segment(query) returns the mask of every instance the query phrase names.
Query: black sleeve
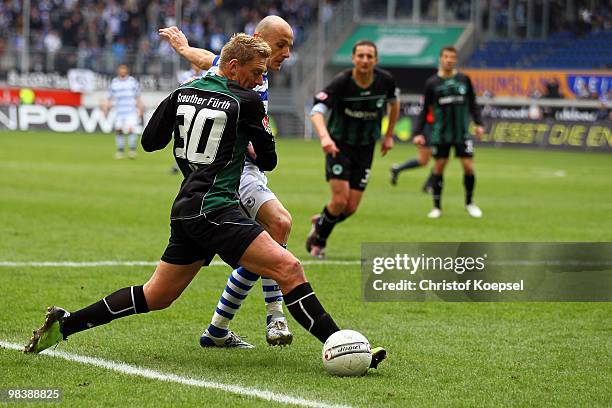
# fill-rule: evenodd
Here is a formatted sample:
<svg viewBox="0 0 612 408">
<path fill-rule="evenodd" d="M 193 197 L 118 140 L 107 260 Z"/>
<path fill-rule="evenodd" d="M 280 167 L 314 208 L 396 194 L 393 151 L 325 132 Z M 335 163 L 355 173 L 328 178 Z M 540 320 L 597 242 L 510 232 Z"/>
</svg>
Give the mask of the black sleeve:
<svg viewBox="0 0 612 408">
<path fill-rule="evenodd" d="M 399 89 L 393 76 L 389 72 L 385 71 L 381 71 L 383 74 L 385 78 L 385 82 L 387 87 L 386 99 L 387 103 L 393 101 L 399 97 Z"/>
<path fill-rule="evenodd" d="M 469 77 L 466 74 L 465 78 L 467 87 L 467 93 L 466 93 L 468 100 L 470 112 L 472 117 L 474 121 L 477 125 L 482 126 L 483 124 L 480 107 L 477 105 L 476 98 L 472 83 Z"/>
<path fill-rule="evenodd" d="M 321 103 L 325 105 L 329 108 L 332 108 L 336 101 L 338 96 L 342 94 L 346 84 L 347 80 L 347 73 L 346 71 L 337 75 L 324 89 L 320 91 L 315 95 L 313 105 Z"/>
<path fill-rule="evenodd" d="M 434 92 L 435 86 L 433 78 L 426 81 L 422 108 L 417 118 L 416 125 L 413 132 L 413 137 L 423 133 L 426 122 L 426 118 L 429 108 L 433 105 L 434 101 Z"/>
<path fill-rule="evenodd" d="M 165 99 L 159 104 L 144 130 L 141 139 L 142 146 L 145 151 L 150 152 L 163 149 L 171 141 L 176 118 L 176 108 L 174 92 Z"/>
<path fill-rule="evenodd" d="M 261 170 L 270 171 L 276 167 L 277 163 L 277 155 L 275 149 L 275 142 L 268 123 L 268 118 L 265 112 L 264 106 L 259 95 L 253 91 L 248 91 L 248 93 L 241 97 L 240 117 L 238 126 L 248 135 L 250 140 L 257 155 L 256 164 Z"/>
</svg>

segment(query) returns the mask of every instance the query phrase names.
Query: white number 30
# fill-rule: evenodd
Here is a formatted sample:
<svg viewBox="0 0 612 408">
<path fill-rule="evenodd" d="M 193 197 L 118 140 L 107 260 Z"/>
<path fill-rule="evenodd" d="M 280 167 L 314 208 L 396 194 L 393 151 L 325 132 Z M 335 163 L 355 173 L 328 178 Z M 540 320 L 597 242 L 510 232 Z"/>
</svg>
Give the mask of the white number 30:
<svg viewBox="0 0 612 408">
<path fill-rule="evenodd" d="M 183 140 L 183 146 L 187 146 L 186 149 L 182 147 L 175 148 L 175 157 L 186 159 L 190 162 L 200 164 L 211 164 L 214 160 L 216 156 L 227 121 L 227 115 L 224 111 L 208 109 L 201 109 L 196 116 L 196 108 L 191 105 L 179 105 L 177 109 L 177 116 L 183 116 L 183 124 L 178 126 L 180 136 Z"/>
</svg>

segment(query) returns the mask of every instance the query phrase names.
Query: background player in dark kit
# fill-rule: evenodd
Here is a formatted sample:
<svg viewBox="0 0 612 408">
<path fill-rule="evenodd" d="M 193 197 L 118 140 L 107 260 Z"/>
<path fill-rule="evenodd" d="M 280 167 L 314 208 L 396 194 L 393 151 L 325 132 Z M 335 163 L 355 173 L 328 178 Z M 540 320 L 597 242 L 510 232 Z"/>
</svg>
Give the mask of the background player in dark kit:
<svg viewBox="0 0 612 408">
<path fill-rule="evenodd" d="M 357 210 L 368 181 L 376 141 L 381 137 L 381 121 L 386 112 L 389 111 L 389 125 L 381 145 L 381 150 L 383 157 L 393 146 L 393 133 L 399 114 L 398 90 L 392 76 L 388 72 L 375 68 L 378 61 L 376 45 L 372 41 L 361 40 L 353 45 L 352 58 L 354 67 L 339 74 L 315 98 L 311 119 L 315 130 L 319 136 L 322 148 L 326 155 L 326 177 L 331 189 L 331 199 L 324 207 L 320 214 L 312 217 L 313 226 L 306 240 L 306 248 L 313 257 L 324 257 L 327 240 L 335 225 L 353 214 Z M 326 112 L 330 112 L 329 121 L 325 122 Z"/>
<path fill-rule="evenodd" d="M 426 80 L 424 95 L 424 106 L 418 118 L 417 125 L 414 132 L 414 142 L 423 146 L 426 142 L 423 132 L 426 121 L 426 111 L 431 108 L 433 115 L 433 124 L 430 141 L 435 162 L 432 181 L 434 206 L 428 214 L 428 218 L 438 218 L 442 215 L 441 206 L 441 196 L 443 185 L 443 173 L 448 160 L 451 148 L 455 148 L 455 155 L 460 158 L 464 171 L 465 201 L 465 207 L 470 216 L 477 218 L 482 217 L 482 211 L 473 202 L 473 194 L 475 183 L 475 178 L 473 164 L 473 140 L 468 131 L 471 117 L 476 124 L 475 135 L 477 139 L 481 138 L 484 130 L 480 110 L 476 103 L 475 94 L 469 77 L 456 71 L 457 53 L 453 46 L 442 47 L 440 54 L 439 72 Z"/>
</svg>

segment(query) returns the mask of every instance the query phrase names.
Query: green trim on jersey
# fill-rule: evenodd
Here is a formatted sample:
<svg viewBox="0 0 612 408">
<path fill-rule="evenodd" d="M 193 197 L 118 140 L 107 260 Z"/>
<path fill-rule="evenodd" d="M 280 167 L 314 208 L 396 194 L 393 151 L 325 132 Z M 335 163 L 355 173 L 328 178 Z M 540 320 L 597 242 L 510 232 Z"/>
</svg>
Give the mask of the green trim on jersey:
<svg viewBox="0 0 612 408">
<path fill-rule="evenodd" d="M 351 69 L 341 72 L 320 92 L 315 95 L 314 104 L 324 104 L 330 111 L 327 127 L 331 136 L 335 141 L 352 146 L 368 146 L 372 145 L 381 138 L 381 124 L 387 108 L 387 104 L 397 97 L 397 89 L 394 79 L 388 72 L 375 68 L 373 74 L 372 84 L 365 88 L 360 87 L 353 77 Z"/>
<path fill-rule="evenodd" d="M 381 139 L 381 122 L 385 112 L 387 98 L 386 94 L 375 95 L 371 95 L 374 87 L 374 81 L 366 88 L 362 88 L 355 82 L 354 78 L 350 77 L 351 84 L 358 93 L 351 93 L 349 96 L 337 98 L 342 102 L 343 107 L 332 110 L 328 123 L 329 132 L 331 136 L 335 141 L 340 141 L 352 145 L 370 145 Z M 359 94 L 367 94 L 364 96 Z"/>
<path fill-rule="evenodd" d="M 223 208 L 238 206 L 239 202 L 237 193 L 244 164 L 248 140 L 247 135 L 238 131 L 238 125 L 235 131 L 236 137 L 231 162 L 217 173 L 213 182 L 210 188 L 203 197 L 200 215 Z M 227 78 L 219 76 L 214 74 L 210 74 L 182 86 L 178 89 L 191 88 L 200 89 L 209 92 L 214 92 L 223 94 L 235 99 L 238 103 L 238 117 L 240 114 L 240 106 L 241 98 L 229 89 Z"/>
</svg>

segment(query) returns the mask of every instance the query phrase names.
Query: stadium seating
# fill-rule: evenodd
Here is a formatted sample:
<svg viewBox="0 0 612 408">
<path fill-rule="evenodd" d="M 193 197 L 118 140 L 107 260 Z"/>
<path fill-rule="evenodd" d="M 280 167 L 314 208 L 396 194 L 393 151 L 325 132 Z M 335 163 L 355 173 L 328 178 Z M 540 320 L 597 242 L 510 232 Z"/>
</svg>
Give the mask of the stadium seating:
<svg viewBox="0 0 612 408">
<path fill-rule="evenodd" d="M 612 31 L 599 31 L 589 33 L 581 38 L 570 32 L 559 32 L 551 34 L 547 40 L 526 40 L 518 42 L 508 41 L 488 41 L 479 46 L 472 55 L 466 66 L 478 68 L 510 68 L 533 69 L 551 68 L 562 69 L 604 69 L 612 67 Z"/>
</svg>

